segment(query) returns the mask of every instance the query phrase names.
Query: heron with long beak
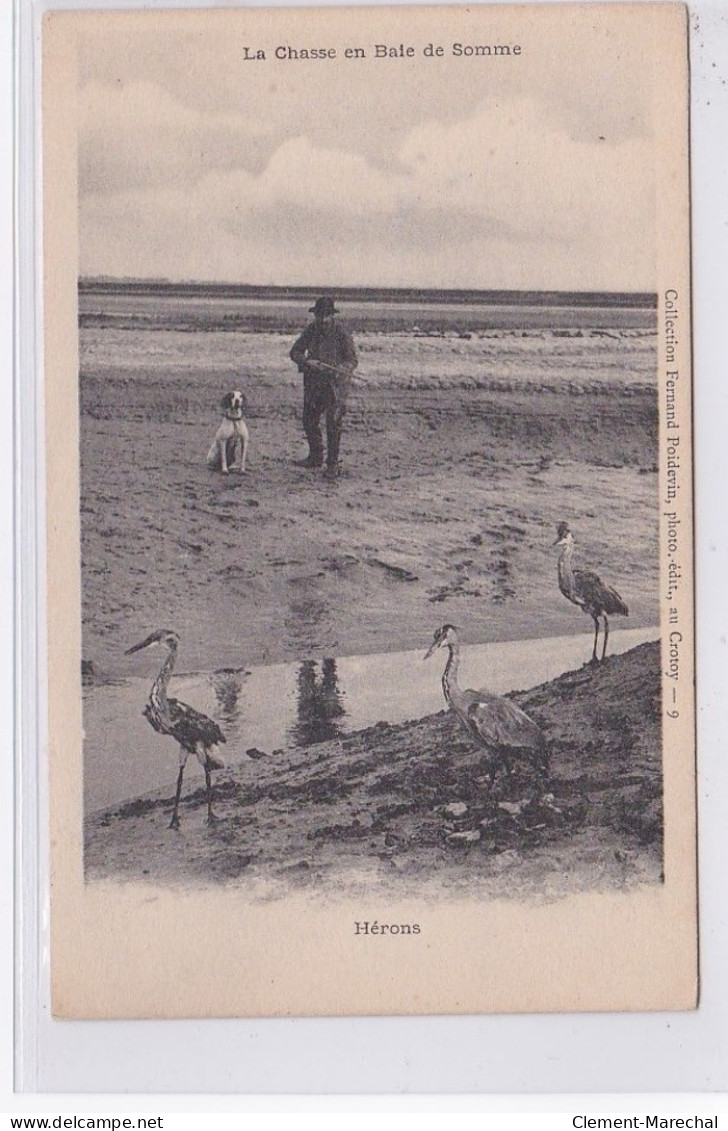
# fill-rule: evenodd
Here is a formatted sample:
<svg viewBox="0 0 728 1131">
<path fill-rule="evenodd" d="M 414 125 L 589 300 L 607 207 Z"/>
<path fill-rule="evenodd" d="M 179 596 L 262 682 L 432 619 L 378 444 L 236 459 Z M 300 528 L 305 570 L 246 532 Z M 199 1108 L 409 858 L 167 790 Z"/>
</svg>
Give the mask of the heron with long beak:
<svg viewBox="0 0 728 1131">
<path fill-rule="evenodd" d="M 433 642 L 423 659 L 427 659 L 440 647 L 448 648 L 448 657 L 442 678 L 442 687 L 446 702 L 468 732 L 489 754 L 492 768 L 490 786 L 492 786 L 499 763 L 510 773 L 511 761 L 523 758 L 534 765 L 543 780 L 548 776 L 548 755 L 546 741 L 540 729 L 527 714 L 509 700 L 485 690 L 461 690 L 457 681 L 460 658 L 460 648 L 455 626 L 446 623 L 434 633 Z"/>
<path fill-rule="evenodd" d="M 227 742 L 225 736 L 217 723 L 202 713 L 167 694 L 168 686 L 175 663 L 180 638 L 175 632 L 168 630 L 158 630 L 127 650 L 125 654 L 129 655 L 143 649 L 159 645 L 167 650 L 167 655 L 158 675 L 151 688 L 149 698 L 143 712 L 152 727 L 159 733 L 173 737 L 179 743 L 179 769 L 174 807 L 170 828 L 178 829 L 180 824 L 178 812 L 185 766 L 190 753 L 195 755 L 205 771 L 207 794 L 207 820 L 210 825 L 216 818 L 212 807 L 213 791 L 210 771 L 223 768 L 225 763 L 215 751 L 216 745 Z"/>
<path fill-rule="evenodd" d="M 627 605 L 616 590 L 604 584 L 596 573 L 579 569 L 573 569 L 571 563 L 575 540 L 567 522 L 560 522 L 557 528 L 557 536 L 554 546 L 561 547 L 557 567 L 559 589 L 565 597 L 592 617 L 595 629 L 592 663 L 598 662 L 597 647 L 600 624 L 599 617 L 603 616 L 604 624 L 603 643 L 601 661 L 605 658 L 609 633 L 608 615 L 629 616 L 629 611 Z"/>
</svg>

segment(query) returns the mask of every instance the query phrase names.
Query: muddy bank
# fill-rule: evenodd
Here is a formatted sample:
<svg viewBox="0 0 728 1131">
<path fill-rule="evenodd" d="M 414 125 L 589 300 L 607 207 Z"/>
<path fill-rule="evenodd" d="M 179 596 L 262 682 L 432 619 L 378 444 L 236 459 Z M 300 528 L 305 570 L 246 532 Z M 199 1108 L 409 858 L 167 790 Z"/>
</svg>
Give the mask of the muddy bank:
<svg viewBox="0 0 728 1131">
<path fill-rule="evenodd" d="M 550 749 L 550 775 L 545 790 L 536 789 L 531 766 L 516 767 L 510 777 L 500 772 L 488 797 L 489 763 L 484 751 L 472 743 L 452 714 L 444 712 L 398 726 L 381 724 L 337 740 L 264 754 L 251 748 L 244 766 L 216 774 L 216 824 L 207 827 L 204 790 L 195 787 L 182 799 L 180 832 L 168 830 L 175 771 L 174 744 L 169 741 L 170 790 L 108 811 L 89 820 L 86 830 L 86 877 L 142 880 L 162 884 L 240 884 L 264 898 L 282 896 L 295 887 L 323 895 L 357 890 L 442 895 L 457 893 L 534 898 L 558 896 L 570 891 L 615 888 L 660 881 L 662 851 L 660 645 L 646 644 L 596 666 L 586 666 L 514 698 L 544 730 Z"/>
</svg>

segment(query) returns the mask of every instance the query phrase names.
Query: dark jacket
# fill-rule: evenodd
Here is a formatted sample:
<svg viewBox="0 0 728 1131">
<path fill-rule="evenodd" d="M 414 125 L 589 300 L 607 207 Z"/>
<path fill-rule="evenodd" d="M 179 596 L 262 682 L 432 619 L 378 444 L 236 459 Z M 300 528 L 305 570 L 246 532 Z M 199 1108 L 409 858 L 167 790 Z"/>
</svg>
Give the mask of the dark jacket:
<svg viewBox="0 0 728 1131">
<path fill-rule="evenodd" d="M 332 377 L 335 369 L 351 374 L 357 366 L 358 360 L 352 336 L 341 324 L 334 322 L 326 326 L 319 327 L 312 321 L 290 350 L 290 357 L 300 369 L 304 371 L 307 360 L 318 360 L 332 366 Z"/>
</svg>

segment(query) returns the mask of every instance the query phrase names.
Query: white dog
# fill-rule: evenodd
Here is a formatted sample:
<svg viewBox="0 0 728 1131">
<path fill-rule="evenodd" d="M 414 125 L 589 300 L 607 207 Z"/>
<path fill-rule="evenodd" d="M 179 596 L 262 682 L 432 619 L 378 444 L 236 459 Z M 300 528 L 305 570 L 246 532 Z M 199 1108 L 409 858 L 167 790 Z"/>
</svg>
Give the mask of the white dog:
<svg viewBox="0 0 728 1131">
<path fill-rule="evenodd" d="M 249 432 L 243 416 L 245 405 L 245 398 L 239 390 L 225 394 L 220 403 L 220 409 L 225 415 L 207 455 L 208 467 L 226 474 L 231 470 L 237 470 L 243 473 L 246 469 L 246 462 L 249 439 Z M 238 450 L 240 449 L 240 466 L 235 466 Z"/>
</svg>

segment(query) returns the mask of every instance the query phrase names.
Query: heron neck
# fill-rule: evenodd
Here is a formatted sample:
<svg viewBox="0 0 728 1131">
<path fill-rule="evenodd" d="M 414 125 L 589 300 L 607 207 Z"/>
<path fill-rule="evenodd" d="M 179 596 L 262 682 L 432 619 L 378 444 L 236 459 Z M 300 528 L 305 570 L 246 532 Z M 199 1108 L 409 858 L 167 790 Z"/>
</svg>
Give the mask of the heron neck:
<svg viewBox="0 0 728 1131">
<path fill-rule="evenodd" d="M 443 693 L 448 704 L 452 704 L 454 698 L 458 697 L 457 676 L 460 661 L 459 646 L 450 642 L 448 645 L 449 655 L 442 678 Z"/>
<path fill-rule="evenodd" d="M 176 647 L 169 647 L 168 654 L 166 659 L 151 689 L 150 698 L 159 703 L 165 703 L 167 700 L 167 691 L 169 682 L 176 660 Z"/>
<path fill-rule="evenodd" d="M 561 552 L 558 561 L 558 577 L 561 588 L 571 589 L 573 585 L 573 572 L 571 564 L 571 559 L 573 552 L 573 545 L 566 545 L 561 548 Z"/>
</svg>

